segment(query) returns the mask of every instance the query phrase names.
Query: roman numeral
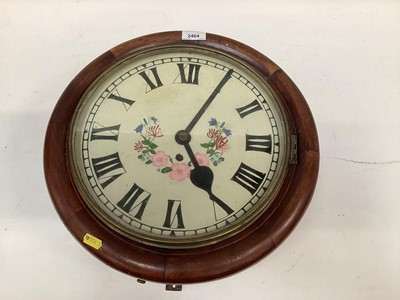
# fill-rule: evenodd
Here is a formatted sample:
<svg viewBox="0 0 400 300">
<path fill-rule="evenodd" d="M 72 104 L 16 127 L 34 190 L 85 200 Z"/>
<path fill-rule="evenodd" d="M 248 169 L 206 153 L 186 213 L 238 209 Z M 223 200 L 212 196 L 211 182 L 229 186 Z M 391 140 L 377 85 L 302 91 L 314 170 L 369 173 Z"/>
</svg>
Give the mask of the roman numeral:
<svg viewBox="0 0 400 300">
<path fill-rule="evenodd" d="M 135 213 L 134 217 L 141 220 L 144 210 L 150 198 L 151 194 L 144 190 L 134 183 L 131 189 L 127 193 L 117 204 L 117 206 L 127 213 L 133 214 Z"/>
<path fill-rule="evenodd" d="M 199 83 L 199 73 L 201 65 L 193 64 L 189 64 L 177 63 L 180 75 L 181 83 L 186 84 L 194 84 L 198 85 Z"/>
<path fill-rule="evenodd" d="M 258 151 L 267 153 L 271 154 L 272 143 L 271 140 L 271 135 L 250 135 L 246 134 L 246 151 Z"/>
<path fill-rule="evenodd" d="M 232 180 L 240 185 L 250 192 L 251 194 L 255 193 L 262 183 L 265 176 L 265 173 L 260 172 L 250 167 L 243 163 L 241 163 L 238 169 L 234 175 L 231 179 Z"/>
<path fill-rule="evenodd" d="M 96 121 L 94 125 L 98 128 L 92 128 L 91 137 L 90 136 L 90 141 L 97 140 L 112 140 L 117 141 L 119 132 L 120 124 L 112 126 L 103 126 L 98 123 Z"/>
<path fill-rule="evenodd" d="M 257 100 L 252 101 L 254 102 L 249 103 L 249 104 L 239 108 L 236 108 L 237 111 L 242 119 L 249 114 L 253 113 L 257 111 L 262 110 L 262 108 L 260 104 Z"/>
<path fill-rule="evenodd" d="M 112 154 L 101 157 L 96 158 L 92 158 L 92 164 L 97 178 L 99 182 L 103 189 L 123 174 L 126 172 L 120 160 L 118 153 L 117 152 Z"/>
<path fill-rule="evenodd" d="M 146 82 L 150 90 L 145 91 L 148 92 L 157 88 L 163 86 L 163 85 L 157 72 L 157 68 L 156 67 L 152 67 L 154 68 L 151 68 L 149 73 L 151 72 L 154 81 L 151 79 L 150 78 L 148 74 L 146 74 L 146 71 L 143 71 L 138 74 L 146 81 Z"/>
<path fill-rule="evenodd" d="M 118 91 L 116 89 L 113 93 L 108 96 L 108 99 L 114 100 L 119 102 L 123 104 L 126 110 L 130 110 L 129 109 L 135 102 L 136 101 L 126 98 L 120 96 Z"/>
<path fill-rule="evenodd" d="M 180 200 L 168 200 L 167 211 L 166 217 L 164 222 L 163 227 L 170 228 L 180 228 L 178 229 L 184 228 L 183 217 L 182 215 L 181 202 Z"/>
</svg>

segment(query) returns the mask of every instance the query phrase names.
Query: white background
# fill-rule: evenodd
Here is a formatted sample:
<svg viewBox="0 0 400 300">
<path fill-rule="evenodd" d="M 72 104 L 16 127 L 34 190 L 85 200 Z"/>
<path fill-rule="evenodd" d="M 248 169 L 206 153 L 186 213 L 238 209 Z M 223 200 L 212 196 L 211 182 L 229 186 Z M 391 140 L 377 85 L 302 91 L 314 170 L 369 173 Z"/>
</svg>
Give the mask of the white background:
<svg viewBox="0 0 400 300">
<path fill-rule="evenodd" d="M 228 0 L 176 1 L 77 1 L 0 1 L 0 178 L 1 198 L 0 221 L 0 299 L 319 299 L 400 299 L 400 1 L 244 1 Z M 321 165 L 318 185 L 311 205 L 297 228 L 277 250 L 256 265 L 238 274 L 219 281 L 185 286 L 180 293 L 166 292 L 163 285 L 152 283 L 140 285 L 135 279 L 110 268 L 92 256 L 78 244 L 63 225 L 52 205 L 45 186 L 42 163 L 42 150 L 47 123 L 54 106 L 65 87 L 84 66 L 106 50 L 126 40 L 152 32 L 180 29 L 213 32 L 239 40 L 264 53 L 286 71 L 303 93 L 309 104 L 318 127 L 321 151 Z"/>
</svg>

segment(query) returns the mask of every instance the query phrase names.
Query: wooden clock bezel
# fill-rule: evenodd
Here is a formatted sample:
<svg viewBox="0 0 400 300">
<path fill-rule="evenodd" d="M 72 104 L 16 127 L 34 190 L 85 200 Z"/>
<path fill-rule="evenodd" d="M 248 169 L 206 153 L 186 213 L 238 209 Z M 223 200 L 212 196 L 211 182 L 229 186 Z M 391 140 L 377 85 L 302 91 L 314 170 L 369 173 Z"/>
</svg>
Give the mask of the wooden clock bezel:
<svg viewBox="0 0 400 300">
<path fill-rule="evenodd" d="M 137 38 L 118 45 L 97 58 L 86 67 L 75 77 L 62 94 L 53 112 L 48 125 L 44 148 L 44 170 L 48 189 L 54 205 L 65 225 L 79 242 L 91 253 L 115 269 L 141 279 L 159 282 L 179 284 L 201 282 L 224 277 L 246 268 L 270 253 L 289 235 L 303 215 L 311 199 L 317 180 L 319 165 L 319 148 L 316 127 L 310 110 L 302 94 L 288 76 L 272 61 L 257 51 L 237 41 L 224 37 L 207 33 L 207 40 L 182 40 L 182 31 L 157 33 Z M 128 57 L 149 49 L 176 45 L 196 45 L 224 52 L 244 62 L 258 72 L 261 77 L 274 91 L 288 120 L 289 134 L 298 136 L 297 150 L 298 162 L 289 166 L 281 188 L 270 206 L 255 222 L 237 234 L 216 244 L 188 249 L 168 249 L 146 245 L 132 240 L 114 231 L 99 220 L 85 204 L 74 185 L 70 170 L 68 155 L 69 127 L 79 101 L 89 87 L 102 73 L 115 64 Z M 98 250 L 83 243 L 83 237 L 88 233 L 102 240 L 102 247 Z"/>
</svg>

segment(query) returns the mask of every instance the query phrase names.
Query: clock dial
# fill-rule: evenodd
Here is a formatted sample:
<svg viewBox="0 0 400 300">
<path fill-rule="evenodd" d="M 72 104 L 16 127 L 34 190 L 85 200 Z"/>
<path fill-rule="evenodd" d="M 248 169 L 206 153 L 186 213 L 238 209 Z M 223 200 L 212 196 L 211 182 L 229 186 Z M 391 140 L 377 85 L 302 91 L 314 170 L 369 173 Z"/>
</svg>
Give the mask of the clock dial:
<svg viewBox="0 0 400 300">
<path fill-rule="evenodd" d="M 250 224 L 267 208 L 279 188 L 288 163 L 288 144 L 285 118 L 272 91 L 251 68 L 226 55 L 213 50 L 197 47 L 176 46 L 145 52 L 129 57 L 105 72 L 84 95 L 76 112 L 70 131 L 70 158 L 74 180 L 85 202 L 95 214 L 109 226 L 128 237 L 145 243 L 166 247 L 192 247 L 212 243 L 228 237 Z"/>
</svg>

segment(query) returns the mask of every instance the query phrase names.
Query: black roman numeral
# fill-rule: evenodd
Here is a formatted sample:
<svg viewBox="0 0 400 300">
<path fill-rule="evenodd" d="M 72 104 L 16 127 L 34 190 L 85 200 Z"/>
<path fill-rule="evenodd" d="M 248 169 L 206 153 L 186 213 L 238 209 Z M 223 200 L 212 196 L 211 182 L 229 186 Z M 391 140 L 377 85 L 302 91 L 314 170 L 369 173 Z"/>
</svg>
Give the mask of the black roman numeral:
<svg viewBox="0 0 400 300">
<path fill-rule="evenodd" d="M 91 137 L 90 136 L 90 141 L 97 140 L 112 140 L 117 141 L 119 132 L 120 124 L 112 126 L 103 126 L 98 123 L 96 121 L 94 125 L 98 128 L 92 128 Z"/>
<path fill-rule="evenodd" d="M 271 154 L 271 150 L 272 144 L 271 139 L 271 135 L 250 135 L 246 134 L 246 151 L 256 151 L 265 152 Z"/>
<path fill-rule="evenodd" d="M 168 200 L 167 211 L 166 217 L 164 222 L 163 227 L 170 228 L 180 228 L 178 229 L 184 228 L 183 217 L 182 215 L 181 202 L 180 200 Z"/>
<path fill-rule="evenodd" d="M 265 176 L 265 173 L 260 172 L 250 167 L 243 163 L 241 163 L 238 169 L 234 175 L 231 179 L 232 180 L 240 185 L 250 192 L 251 194 L 255 193 L 262 183 Z"/>
<path fill-rule="evenodd" d="M 126 110 L 130 110 L 129 109 L 135 102 L 134 100 L 128 99 L 120 96 L 117 90 L 116 89 L 113 93 L 108 96 L 108 100 L 109 99 L 113 100 L 118 101 L 123 104 Z"/>
<path fill-rule="evenodd" d="M 181 83 L 186 84 L 194 84 L 198 85 L 199 83 L 199 73 L 201 65 L 195 64 L 189 64 L 177 63 L 180 75 Z"/>
<path fill-rule="evenodd" d="M 252 101 L 254 102 L 249 103 L 249 104 L 239 108 L 236 108 L 237 111 L 242 119 L 249 114 L 253 113 L 257 111 L 262 110 L 262 108 L 260 104 L 257 100 Z"/>
<path fill-rule="evenodd" d="M 144 190 L 134 183 L 131 189 L 127 193 L 117 204 L 117 206 L 127 213 L 133 214 L 135 213 L 134 217 L 141 220 L 144 210 L 150 198 L 151 194 Z"/>
<path fill-rule="evenodd" d="M 117 152 L 112 154 L 101 157 L 96 158 L 92 158 L 92 164 L 97 178 L 102 188 L 106 187 L 120 176 L 126 172 L 120 160 L 118 153 Z"/>
<path fill-rule="evenodd" d="M 163 85 L 157 72 L 157 68 L 155 67 L 154 67 L 150 69 L 151 74 L 155 81 L 153 81 L 145 71 L 140 72 L 139 74 L 146 82 L 150 89 L 151 90 L 145 92 L 148 92 L 157 88 L 163 86 Z"/>
</svg>

